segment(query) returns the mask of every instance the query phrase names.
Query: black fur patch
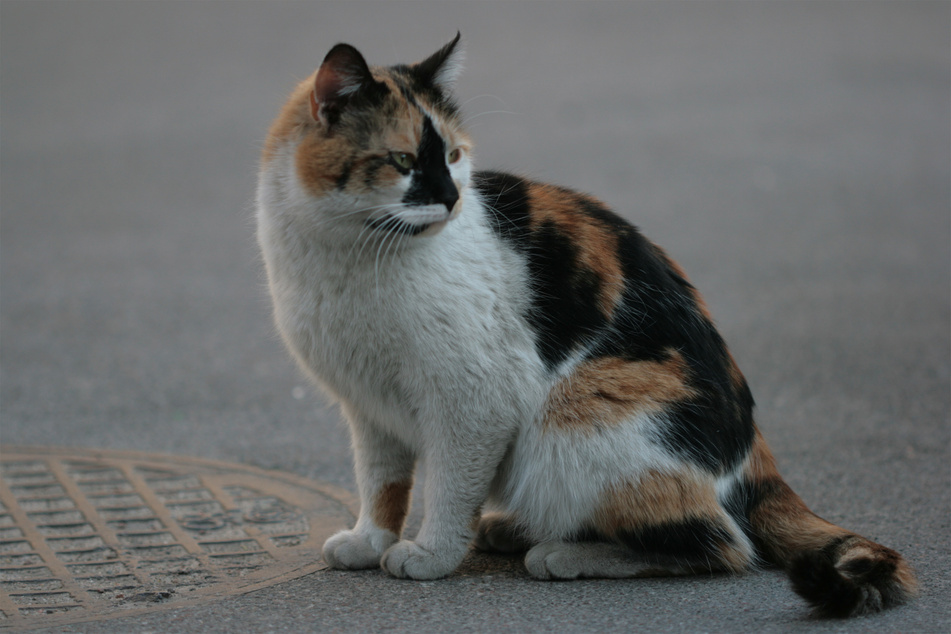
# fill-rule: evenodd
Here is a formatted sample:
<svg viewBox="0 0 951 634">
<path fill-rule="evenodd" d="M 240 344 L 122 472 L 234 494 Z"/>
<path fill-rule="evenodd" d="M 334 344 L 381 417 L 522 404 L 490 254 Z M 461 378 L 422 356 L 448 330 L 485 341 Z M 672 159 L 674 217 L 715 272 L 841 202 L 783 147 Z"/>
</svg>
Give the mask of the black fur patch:
<svg viewBox="0 0 951 634">
<path fill-rule="evenodd" d="M 816 616 L 827 618 L 845 618 L 881 610 L 881 596 L 874 589 L 860 586 L 844 576 L 835 568 L 833 556 L 824 550 L 803 553 L 791 563 L 789 574 L 794 590 L 812 606 Z"/>
<path fill-rule="evenodd" d="M 617 538 L 623 543 L 636 551 L 663 559 L 667 558 L 691 565 L 707 566 L 711 562 L 719 562 L 721 557 L 721 549 L 735 544 L 733 537 L 723 526 L 716 522 L 700 518 L 693 518 L 678 522 L 672 522 L 618 531 Z"/>
<path fill-rule="evenodd" d="M 714 392 L 690 401 L 675 404 L 668 409 L 666 426 L 657 428 L 657 440 L 668 450 L 712 472 L 721 473 L 727 471 L 743 459 L 752 445 L 753 433 L 751 417 L 734 415 L 726 395 L 710 390 Z"/>
<path fill-rule="evenodd" d="M 543 222 L 531 232 L 528 183 L 514 176 L 492 172 L 479 172 L 474 177 L 475 184 L 493 217 L 495 227 L 501 238 L 509 242 L 525 256 L 531 277 L 533 301 L 526 318 L 536 334 L 536 348 L 550 371 L 568 357 L 579 342 L 596 335 L 607 326 L 607 321 L 598 308 L 597 301 L 601 281 L 591 272 L 579 266 L 578 251 L 570 235 L 566 235 L 552 222 Z M 583 213 L 582 206 L 579 201 L 579 213 Z"/>
<path fill-rule="evenodd" d="M 843 618 L 871 613 L 903 603 L 913 594 L 914 589 L 904 586 L 898 575 L 898 569 L 903 563 L 899 554 L 888 548 L 854 535 L 831 540 L 822 550 L 806 552 L 798 556 L 790 563 L 789 574 L 794 590 L 810 603 L 816 616 L 831 618 Z M 861 556 L 849 558 L 849 554 L 855 546 L 868 553 Z"/>
<path fill-rule="evenodd" d="M 521 250 L 525 250 L 529 223 L 528 190 L 526 181 L 514 175 L 497 172 L 481 171 L 472 175 L 473 186 L 479 191 L 490 214 L 493 227 L 502 239 L 513 244 Z"/>
</svg>

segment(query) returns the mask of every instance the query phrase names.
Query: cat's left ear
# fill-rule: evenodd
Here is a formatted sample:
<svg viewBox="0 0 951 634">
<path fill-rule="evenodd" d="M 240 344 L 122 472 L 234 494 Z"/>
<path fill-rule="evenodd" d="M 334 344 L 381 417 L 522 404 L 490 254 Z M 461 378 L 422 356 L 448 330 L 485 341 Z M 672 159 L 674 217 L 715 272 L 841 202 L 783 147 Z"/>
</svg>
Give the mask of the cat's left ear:
<svg viewBox="0 0 951 634">
<path fill-rule="evenodd" d="M 326 56 L 317 73 L 311 96 L 311 111 L 313 118 L 328 127 L 335 123 L 344 107 L 357 95 L 365 92 L 376 83 L 364 58 L 354 47 L 343 43 L 335 45 Z"/>
<path fill-rule="evenodd" d="M 459 44 L 461 37 L 461 33 L 457 31 L 455 38 L 429 57 L 413 66 L 414 72 L 421 83 L 435 87 L 447 92 L 452 89 L 456 80 L 461 72 L 464 59 L 464 50 Z"/>
</svg>

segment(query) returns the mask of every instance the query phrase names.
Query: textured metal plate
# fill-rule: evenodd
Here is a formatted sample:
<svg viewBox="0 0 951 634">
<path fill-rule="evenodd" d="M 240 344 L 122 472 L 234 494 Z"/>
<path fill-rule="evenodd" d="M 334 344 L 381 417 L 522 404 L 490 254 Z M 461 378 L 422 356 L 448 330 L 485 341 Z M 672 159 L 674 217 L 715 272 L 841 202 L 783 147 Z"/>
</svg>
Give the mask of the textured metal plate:
<svg viewBox="0 0 951 634">
<path fill-rule="evenodd" d="M 353 524 L 357 503 L 347 491 L 294 476 L 232 464 L 151 454 L 90 450 L 7 447 L 0 455 L 0 627 L 34 627 L 105 618 L 186 605 L 246 592 L 322 569 L 320 548 L 327 535 Z"/>
</svg>

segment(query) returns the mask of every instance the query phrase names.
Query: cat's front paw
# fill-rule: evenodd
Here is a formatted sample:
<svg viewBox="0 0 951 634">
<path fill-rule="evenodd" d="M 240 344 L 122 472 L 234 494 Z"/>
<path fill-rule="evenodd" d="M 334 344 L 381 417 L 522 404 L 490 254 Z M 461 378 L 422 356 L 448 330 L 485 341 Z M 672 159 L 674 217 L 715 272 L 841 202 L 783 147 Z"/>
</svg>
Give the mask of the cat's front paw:
<svg viewBox="0 0 951 634">
<path fill-rule="evenodd" d="M 328 539 L 324 544 L 322 553 L 324 561 L 332 568 L 354 570 L 379 567 L 382 554 L 397 538 L 393 533 L 388 533 L 372 536 L 350 530 L 339 532 Z"/>
<path fill-rule="evenodd" d="M 460 558 L 450 557 L 427 551 L 412 541 L 405 540 L 397 543 L 391 547 L 385 552 L 381 561 L 382 568 L 395 577 L 422 580 L 436 579 L 452 573 L 458 565 Z"/>
</svg>

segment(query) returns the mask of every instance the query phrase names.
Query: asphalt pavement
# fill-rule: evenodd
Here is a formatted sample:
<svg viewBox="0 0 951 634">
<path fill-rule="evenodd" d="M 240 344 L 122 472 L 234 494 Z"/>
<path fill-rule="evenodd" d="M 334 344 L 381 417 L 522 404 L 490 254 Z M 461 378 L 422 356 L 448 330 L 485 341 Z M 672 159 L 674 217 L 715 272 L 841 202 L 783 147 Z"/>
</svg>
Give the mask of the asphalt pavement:
<svg viewBox="0 0 951 634">
<path fill-rule="evenodd" d="M 639 226 L 683 265 L 703 295 L 758 399 L 757 418 L 788 480 L 818 514 L 902 551 L 921 575 L 922 596 L 909 606 L 851 622 L 814 622 L 778 571 L 682 579 L 546 583 L 530 580 L 517 560 L 474 555 L 449 579 L 421 583 L 390 579 L 381 572 L 322 572 L 215 603 L 59 628 L 87 632 L 515 631 L 614 632 L 944 632 L 951 629 L 951 433 L 951 3 L 945 2 L 166 2 L 1 2 L 0 17 L 0 438 L 4 444 L 128 449 L 217 459 L 283 471 L 354 491 L 347 431 L 336 410 L 305 382 L 276 335 L 255 240 L 252 205 L 258 156 L 269 124 L 288 93 L 339 40 L 356 45 L 374 65 L 423 59 L 461 30 L 469 58 L 458 88 L 481 167 L 510 169 L 595 194 Z M 420 525 L 418 504 L 408 531 Z"/>
</svg>

